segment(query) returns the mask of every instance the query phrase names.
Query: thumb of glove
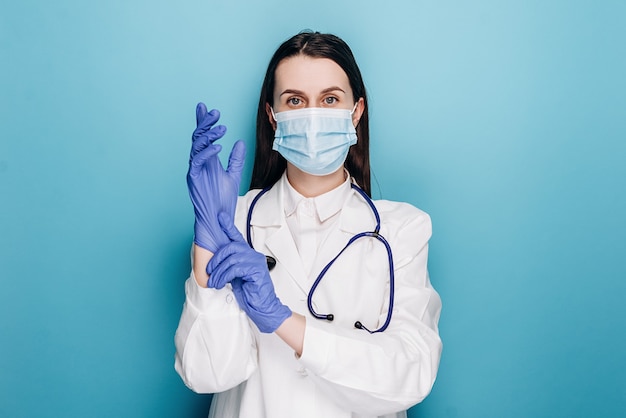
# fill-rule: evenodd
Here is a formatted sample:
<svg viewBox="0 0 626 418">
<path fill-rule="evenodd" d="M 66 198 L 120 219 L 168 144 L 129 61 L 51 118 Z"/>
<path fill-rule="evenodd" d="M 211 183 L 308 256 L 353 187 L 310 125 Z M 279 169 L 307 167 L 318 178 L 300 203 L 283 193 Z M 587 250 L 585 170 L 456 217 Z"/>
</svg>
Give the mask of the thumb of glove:
<svg viewBox="0 0 626 418">
<path fill-rule="evenodd" d="M 237 185 L 239 185 L 245 160 L 245 155 L 246 151 L 245 144 L 242 140 L 238 140 L 234 145 L 231 151 L 228 162 L 227 171 L 231 177 L 236 181 Z"/>
<path fill-rule="evenodd" d="M 220 212 L 218 215 L 218 221 L 220 226 L 229 239 L 233 242 L 245 242 L 243 235 L 239 231 L 235 226 L 233 218 L 225 212 Z"/>
</svg>

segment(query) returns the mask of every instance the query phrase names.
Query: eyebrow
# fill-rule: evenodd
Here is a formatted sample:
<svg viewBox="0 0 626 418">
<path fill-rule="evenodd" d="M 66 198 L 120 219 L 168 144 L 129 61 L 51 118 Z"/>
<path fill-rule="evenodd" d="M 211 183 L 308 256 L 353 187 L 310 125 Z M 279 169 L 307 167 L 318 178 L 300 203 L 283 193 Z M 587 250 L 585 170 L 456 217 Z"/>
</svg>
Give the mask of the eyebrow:
<svg viewBox="0 0 626 418">
<path fill-rule="evenodd" d="M 340 91 L 345 94 L 345 91 L 341 88 L 337 86 L 332 86 L 321 91 L 322 95 L 333 91 Z M 304 95 L 304 92 L 300 91 L 301 90 L 290 89 L 286 89 L 278 96 L 281 96 L 287 94 L 293 94 Z"/>
</svg>

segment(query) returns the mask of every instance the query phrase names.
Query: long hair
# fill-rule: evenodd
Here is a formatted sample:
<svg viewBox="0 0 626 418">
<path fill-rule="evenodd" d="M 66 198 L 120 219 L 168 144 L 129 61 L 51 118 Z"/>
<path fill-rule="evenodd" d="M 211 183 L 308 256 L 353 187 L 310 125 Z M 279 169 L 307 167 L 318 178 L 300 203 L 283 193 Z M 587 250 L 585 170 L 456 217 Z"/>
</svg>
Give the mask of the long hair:
<svg viewBox="0 0 626 418">
<path fill-rule="evenodd" d="M 362 97 L 364 101 L 364 109 L 356 129 L 358 139 L 356 144 L 351 146 L 344 165 L 350 174 L 367 194 L 371 197 L 369 147 L 368 105 L 365 86 L 358 66 L 350 48 L 343 40 L 333 34 L 322 34 L 318 32 L 302 32 L 285 41 L 275 52 L 269 63 L 261 90 L 257 113 L 256 134 L 256 149 L 250 189 L 264 188 L 272 186 L 280 177 L 286 168 L 287 162 L 277 151 L 272 150 L 274 135 L 274 130 L 268 119 L 266 111 L 266 102 L 273 106 L 273 97 L 275 85 L 275 71 L 279 63 L 284 59 L 301 54 L 313 58 L 327 58 L 338 64 L 345 72 L 349 80 L 355 102 Z"/>
</svg>

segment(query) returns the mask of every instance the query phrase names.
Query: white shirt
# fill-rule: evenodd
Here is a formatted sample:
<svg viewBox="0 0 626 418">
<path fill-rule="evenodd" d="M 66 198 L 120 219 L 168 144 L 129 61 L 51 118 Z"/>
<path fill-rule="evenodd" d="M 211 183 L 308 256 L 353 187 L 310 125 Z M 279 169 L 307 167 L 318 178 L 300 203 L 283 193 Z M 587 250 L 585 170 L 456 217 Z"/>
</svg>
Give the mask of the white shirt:
<svg viewBox="0 0 626 418">
<path fill-rule="evenodd" d="M 295 244 L 306 272 L 310 275 L 312 265 L 317 256 L 318 250 L 327 236 L 330 229 L 339 217 L 339 213 L 351 189 L 350 178 L 346 171 L 346 178 L 344 182 L 333 190 L 316 197 L 306 198 L 294 189 L 286 178 L 279 183 L 283 188 L 285 218 Z"/>
</svg>

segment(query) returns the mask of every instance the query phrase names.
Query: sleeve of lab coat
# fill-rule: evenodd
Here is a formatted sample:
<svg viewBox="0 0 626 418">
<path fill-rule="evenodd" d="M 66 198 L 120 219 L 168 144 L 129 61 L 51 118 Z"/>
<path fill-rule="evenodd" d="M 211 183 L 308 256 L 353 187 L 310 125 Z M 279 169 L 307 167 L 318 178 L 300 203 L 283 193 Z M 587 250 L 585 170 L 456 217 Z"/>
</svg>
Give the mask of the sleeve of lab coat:
<svg viewBox="0 0 626 418">
<path fill-rule="evenodd" d="M 175 360 L 175 369 L 189 388 L 198 393 L 215 393 L 227 390 L 248 379 L 257 367 L 256 345 L 246 314 L 241 311 L 229 286 L 219 290 L 198 287 L 192 272 L 185 284 L 186 298 L 175 338 L 176 353 Z"/>
<path fill-rule="evenodd" d="M 436 377 L 442 349 L 442 344 L 438 332 L 438 322 L 441 309 L 441 301 L 438 294 L 431 286 L 427 270 L 428 243 L 431 233 L 431 223 L 428 215 L 409 205 L 404 204 L 393 212 L 393 219 L 404 219 L 385 233 L 395 238 L 390 241 L 394 256 L 395 286 L 395 299 L 392 319 L 388 328 L 383 332 L 371 334 L 363 330 L 338 328 L 325 321 L 307 321 L 303 352 L 300 360 L 320 389 L 345 409 L 359 413 L 382 415 L 404 410 L 420 402 L 429 394 Z M 387 315 L 387 303 L 381 309 L 379 325 L 383 323 Z"/>
</svg>

